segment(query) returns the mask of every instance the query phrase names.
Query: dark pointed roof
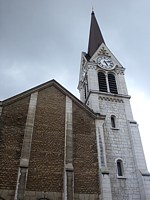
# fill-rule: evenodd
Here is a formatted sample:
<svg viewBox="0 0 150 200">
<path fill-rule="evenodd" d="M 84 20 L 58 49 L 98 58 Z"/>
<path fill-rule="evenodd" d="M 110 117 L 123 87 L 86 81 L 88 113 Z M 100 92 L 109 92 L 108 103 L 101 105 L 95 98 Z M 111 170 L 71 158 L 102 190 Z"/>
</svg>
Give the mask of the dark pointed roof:
<svg viewBox="0 0 150 200">
<path fill-rule="evenodd" d="M 94 13 L 92 10 L 91 16 L 91 20 L 90 33 L 89 37 L 88 52 L 88 57 L 91 58 L 101 44 L 103 43 L 105 44 L 103 37 L 98 24 Z"/>
</svg>

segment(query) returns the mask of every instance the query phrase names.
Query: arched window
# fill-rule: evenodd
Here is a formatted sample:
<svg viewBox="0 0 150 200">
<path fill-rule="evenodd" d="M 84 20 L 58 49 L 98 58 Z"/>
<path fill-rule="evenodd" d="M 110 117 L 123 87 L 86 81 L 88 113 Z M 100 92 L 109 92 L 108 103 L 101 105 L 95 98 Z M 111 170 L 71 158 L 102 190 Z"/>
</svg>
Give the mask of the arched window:
<svg viewBox="0 0 150 200">
<path fill-rule="evenodd" d="M 117 162 L 117 175 L 119 176 L 123 176 L 123 161 L 120 159 L 118 159 Z"/>
<path fill-rule="evenodd" d="M 111 124 L 112 128 L 116 128 L 116 118 L 113 114 L 111 117 Z"/>
<path fill-rule="evenodd" d="M 112 74 L 108 74 L 108 77 L 109 89 L 111 93 L 118 94 L 116 82 L 115 76 Z"/>
<path fill-rule="evenodd" d="M 107 92 L 107 86 L 105 74 L 102 72 L 98 72 L 98 77 L 99 87 L 99 91 L 106 92 Z"/>
</svg>

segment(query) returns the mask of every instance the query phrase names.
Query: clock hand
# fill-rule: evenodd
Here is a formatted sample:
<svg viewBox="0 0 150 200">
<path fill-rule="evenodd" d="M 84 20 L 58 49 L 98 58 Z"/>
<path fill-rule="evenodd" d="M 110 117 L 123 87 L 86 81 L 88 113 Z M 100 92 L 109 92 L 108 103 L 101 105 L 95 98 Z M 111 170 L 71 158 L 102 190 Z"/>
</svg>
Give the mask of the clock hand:
<svg viewBox="0 0 150 200">
<path fill-rule="evenodd" d="M 108 66 L 107 62 L 104 60 L 104 63 Z"/>
</svg>

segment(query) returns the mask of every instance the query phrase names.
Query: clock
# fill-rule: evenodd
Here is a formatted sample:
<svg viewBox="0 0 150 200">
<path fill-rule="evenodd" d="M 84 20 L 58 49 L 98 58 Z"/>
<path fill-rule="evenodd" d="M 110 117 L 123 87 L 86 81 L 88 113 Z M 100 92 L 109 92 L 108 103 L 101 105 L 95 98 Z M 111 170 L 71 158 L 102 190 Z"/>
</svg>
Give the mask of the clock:
<svg viewBox="0 0 150 200">
<path fill-rule="evenodd" d="M 110 57 L 104 56 L 100 56 L 102 57 L 98 57 L 97 61 L 100 66 L 106 69 L 112 69 L 114 65 Z"/>
</svg>

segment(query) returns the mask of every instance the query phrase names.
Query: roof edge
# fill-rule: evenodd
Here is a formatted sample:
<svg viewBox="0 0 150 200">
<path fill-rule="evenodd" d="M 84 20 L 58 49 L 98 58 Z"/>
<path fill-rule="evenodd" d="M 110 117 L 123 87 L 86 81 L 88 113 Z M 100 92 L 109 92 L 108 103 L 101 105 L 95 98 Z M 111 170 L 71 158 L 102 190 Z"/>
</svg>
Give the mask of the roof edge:
<svg viewBox="0 0 150 200">
<path fill-rule="evenodd" d="M 94 113 L 92 109 L 91 109 L 86 105 L 82 102 L 75 96 L 70 92 L 54 79 L 53 79 L 49 81 L 32 88 L 21 93 L 7 99 L 4 99 L 6 100 L 0 102 L 2 106 L 5 106 L 10 104 L 18 100 L 28 96 L 37 91 L 39 91 L 43 89 L 48 87 L 49 86 L 54 86 L 61 91 L 64 95 L 69 97 L 71 98 L 73 102 L 77 103 L 78 105 L 79 106 L 85 110 L 95 119 L 105 119 L 105 115 L 102 115 L 98 113 Z"/>
</svg>

